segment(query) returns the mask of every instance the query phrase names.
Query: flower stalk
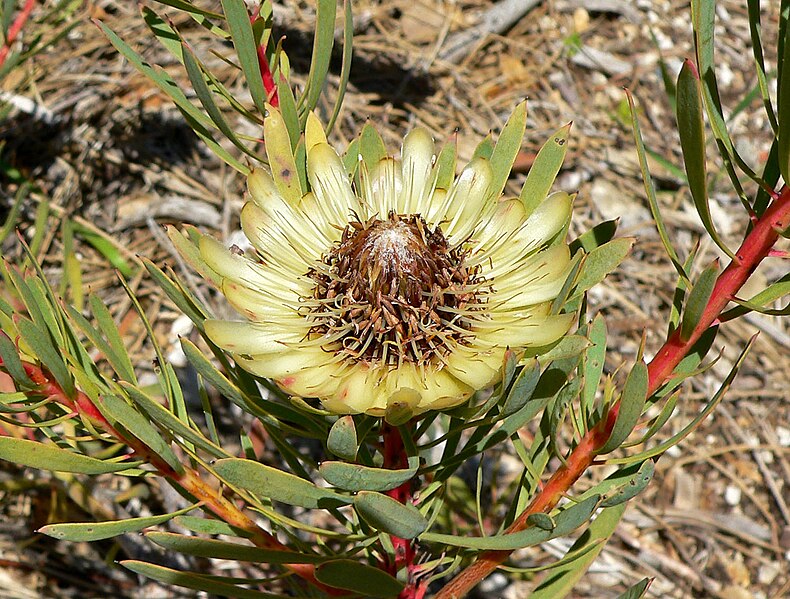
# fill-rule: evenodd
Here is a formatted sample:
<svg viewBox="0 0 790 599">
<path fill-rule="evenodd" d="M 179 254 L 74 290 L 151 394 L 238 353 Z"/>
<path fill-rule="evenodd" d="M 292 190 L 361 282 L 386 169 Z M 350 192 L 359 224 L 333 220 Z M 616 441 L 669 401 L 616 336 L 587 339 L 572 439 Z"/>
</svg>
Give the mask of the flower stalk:
<svg viewBox="0 0 790 599">
<path fill-rule="evenodd" d="M 0 66 L 1 68 L 7 59 L 13 44 L 29 18 L 32 11 L 35 6 L 35 0 L 26 0 L 24 5 L 10 26 L 7 33 L 4 45 L 0 49 Z"/>
<path fill-rule="evenodd" d="M 790 187 L 785 186 L 763 215 L 757 219 L 730 263 L 718 277 L 713 291 L 700 319 L 687 339 L 682 339 L 680 327 L 671 334 L 648 365 L 648 397 L 670 379 L 675 368 L 710 327 L 716 325 L 719 317 L 764 258 L 769 256 L 781 233 L 790 227 Z M 527 529 L 529 515 L 550 511 L 594 462 L 598 451 L 609 440 L 620 406 L 619 402 L 613 405 L 605 418 L 587 432 L 558 469 L 506 532 L 512 533 Z M 464 596 L 508 558 L 512 551 L 488 551 L 481 554 L 473 563 L 454 578 L 436 595 L 436 599 L 458 599 Z"/>
</svg>

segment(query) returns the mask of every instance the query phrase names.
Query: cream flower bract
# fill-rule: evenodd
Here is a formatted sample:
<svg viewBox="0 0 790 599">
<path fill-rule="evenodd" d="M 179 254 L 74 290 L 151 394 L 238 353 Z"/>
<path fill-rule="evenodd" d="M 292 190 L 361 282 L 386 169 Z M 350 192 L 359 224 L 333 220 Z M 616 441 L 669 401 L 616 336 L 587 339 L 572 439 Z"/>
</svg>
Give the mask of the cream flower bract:
<svg viewBox="0 0 790 599">
<path fill-rule="evenodd" d="M 246 255 L 205 236 L 199 241 L 200 257 L 221 279 L 221 291 L 246 321 L 208 320 L 205 325 L 207 335 L 252 374 L 273 379 L 289 394 L 320 399 L 326 409 L 336 413 L 365 413 L 379 417 L 394 411 L 412 414 L 459 405 L 475 391 L 499 381 L 506 350 L 523 353 L 527 347 L 551 344 L 567 332 L 574 316 L 549 312 L 568 275 L 571 253 L 562 238 L 571 212 L 571 198 L 563 192 L 550 195 L 528 216 L 521 200 L 500 198 L 489 160 L 477 156 L 452 180 L 436 158 L 433 139 L 424 129 L 415 129 L 404 138 L 400 157 L 359 157 L 352 175 L 311 118 L 307 132 L 306 169 L 310 191 L 295 198 L 282 172 L 278 178 L 259 168 L 248 177 L 249 201 L 241 212 L 242 229 L 256 251 Z"/>
</svg>

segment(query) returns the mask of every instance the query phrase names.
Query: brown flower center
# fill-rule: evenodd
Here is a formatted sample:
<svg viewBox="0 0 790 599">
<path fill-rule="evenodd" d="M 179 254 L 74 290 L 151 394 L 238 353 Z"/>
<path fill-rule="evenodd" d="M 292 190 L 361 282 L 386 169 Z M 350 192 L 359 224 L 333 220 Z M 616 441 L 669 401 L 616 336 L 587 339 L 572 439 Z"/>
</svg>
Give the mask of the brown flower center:
<svg viewBox="0 0 790 599">
<path fill-rule="evenodd" d="M 397 364 L 406 361 L 423 365 L 433 357 L 446 355 L 452 344 L 468 339 L 475 314 L 485 304 L 487 293 L 479 267 L 469 268 L 464 263 L 466 254 L 460 247 L 451 248 L 438 225 L 432 231 L 420 215 L 399 215 L 391 212 L 386 219 L 373 218 L 366 222 L 351 222 L 345 229 L 339 242 L 324 256 L 322 264 L 306 273 L 315 283 L 312 298 L 306 298 L 308 317 L 315 323 L 310 332 L 337 341 L 348 357 L 379 364 Z"/>
</svg>

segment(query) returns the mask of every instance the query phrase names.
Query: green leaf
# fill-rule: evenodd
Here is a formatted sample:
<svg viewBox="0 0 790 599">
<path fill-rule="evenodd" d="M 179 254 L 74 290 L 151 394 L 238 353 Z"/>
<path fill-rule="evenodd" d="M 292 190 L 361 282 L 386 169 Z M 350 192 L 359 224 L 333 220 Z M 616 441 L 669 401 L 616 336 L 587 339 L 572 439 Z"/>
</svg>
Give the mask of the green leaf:
<svg viewBox="0 0 790 599">
<path fill-rule="evenodd" d="M 551 135 L 538 152 L 521 191 L 520 198 L 526 209 L 527 217 L 547 197 L 562 165 L 567 151 L 569 133 L 572 123 L 569 123 Z"/>
<path fill-rule="evenodd" d="M 260 113 L 265 115 L 266 109 L 267 95 L 264 87 L 258 60 L 257 47 L 249 15 L 244 0 L 221 0 L 222 6 L 239 62 L 250 92 L 253 102 Z"/>
<path fill-rule="evenodd" d="M 785 182 L 790 181 L 790 26 L 784 26 L 784 38 L 781 45 L 783 45 L 781 74 L 777 96 L 778 114 L 778 155 L 779 169 Z M 783 2 L 784 10 L 787 11 L 786 4 Z"/>
<path fill-rule="evenodd" d="M 102 412 L 111 420 L 123 426 L 128 432 L 136 437 L 141 441 L 154 453 L 160 457 L 179 474 L 184 473 L 184 468 L 168 444 L 145 417 L 122 399 L 108 393 L 97 406 L 103 408 Z"/>
<path fill-rule="evenodd" d="M 557 568 L 551 570 L 547 576 L 530 595 L 530 599 L 561 599 L 569 594 L 598 556 L 613 533 L 625 512 L 625 504 L 616 507 L 612 507 L 602 510 L 585 532 L 574 543 L 567 551 L 566 555 L 578 553 L 577 557 Z"/>
<path fill-rule="evenodd" d="M 186 44 L 182 42 L 181 51 L 185 68 L 188 76 L 198 98 L 209 117 L 223 135 L 244 153 L 256 159 L 260 160 L 256 153 L 243 144 L 230 126 L 216 103 L 204 76 L 205 69 L 198 60 L 194 53 Z"/>
<path fill-rule="evenodd" d="M 717 280 L 719 269 L 718 260 L 715 260 L 711 265 L 704 269 L 696 283 L 691 290 L 686 304 L 681 324 L 680 332 L 680 336 L 683 341 L 688 341 L 699 322 L 710 299 Z"/>
<path fill-rule="evenodd" d="M 604 368 L 607 343 L 607 329 L 604 316 L 599 312 L 592 321 L 588 331 L 588 335 L 591 345 L 586 352 L 583 361 L 584 380 L 581 395 L 581 407 L 585 416 L 591 414 L 595 403 L 595 399 Z"/>
<path fill-rule="evenodd" d="M 534 357 L 531 361 L 524 365 L 508 394 L 502 408 L 502 415 L 509 416 L 521 410 L 531 398 L 538 384 L 541 372 L 540 365 Z"/>
<path fill-rule="evenodd" d="M 165 549 L 200 557 L 272 564 L 317 563 L 325 562 L 333 558 L 324 556 L 314 555 L 302 552 L 282 551 L 267 549 L 262 549 L 254 546 L 242 544 L 165 532 L 150 532 L 145 537 Z"/>
<path fill-rule="evenodd" d="M 158 516 L 131 518 L 122 520 L 99 522 L 71 523 L 53 524 L 42 527 L 37 531 L 54 538 L 74 542 L 85 542 L 111 538 L 122 534 L 139 531 L 152 526 L 156 526 L 166 522 L 177 516 L 195 509 L 197 505 L 192 505 L 175 512 Z"/>
<path fill-rule="evenodd" d="M 730 372 L 714 395 L 708 402 L 703 410 L 687 425 L 676 434 L 660 444 L 643 452 L 623 458 L 608 459 L 606 463 L 617 464 L 630 464 L 660 455 L 671 447 L 676 445 L 693 431 L 713 410 L 723 398 L 752 347 L 756 338 L 756 334 L 750 340 L 739 356 Z"/>
<path fill-rule="evenodd" d="M 334 31 L 337 6 L 337 0 L 316 0 L 316 25 L 313 48 L 305 91 L 299 102 L 306 101 L 303 107 L 304 112 L 302 122 L 306 121 L 307 112 L 312 111 L 317 105 L 324 86 L 330 63 L 334 41 Z"/>
<path fill-rule="evenodd" d="M 371 527 L 404 539 L 411 539 L 416 537 L 428 528 L 428 522 L 415 506 L 408 504 L 403 504 L 386 495 L 370 491 L 360 491 L 354 498 L 354 508 Z"/>
<path fill-rule="evenodd" d="M 625 592 L 619 595 L 617 599 L 641 599 L 646 596 L 646 593 L 653 579 L 645 578 L 638 583 L 632 586 Z"/>
<path fill-rule="evenodd" d="M 345 95 L 350 75 L 350 71 L 352 62 L 353 46 L 353 21 L 352 0 L 344 0 L 343 23 L 343 46 L 340 75 L 339 76 L 338 89 L 332 113 L 325 130 L 327 134 L 332 130 L 339 115 Z"/>
<path fill-rule="evenodd" d="M 288 132 L 292 151 L 295 151 L 298 142 L 302 133 L 302 128 L 300 124 L 296 101 L 294 94 L 288 81 L 281 72 L 276 77 L 276 84 L 279 103 L 279 109 Z"/>
<path fill-rule="evenodd" d="M 647 398 L 648 384 L 648 372 L 647 365 L 641 361 L 636 363 L 627 377 L 619 402 L 619 408 L 611 434 L 609 438 L 599 451 L 600 454 L 608 453 L 620 447 L 632 431 L 642 413 Z"/>
<path fill-rule="evenodd" d="M 98 296 L 93 294 L 88 298 L 92 313 L 96 319 L 99 328 L 104 334 L 109 344 L 113 351 L 115 363 L 112 364 L 118 374 L 131 382 L 136 382 L 134 371 L 126 346 L 110 313 L 106 306 Z"/>
<path fill-rule="evenodd" d="M 575 286 L 569 299 L 577 297 L 599 283 L 623 261 L 628 255 L 635 242 L 634 238 L 617 238 L 593 250 L 585 257 L 580 274 L 575 282 Z"/>
<path fill-rule="evenodd" d="M 423 542 L 436 543 L 458 547 L 464 547 L 479 550 L 496 550 L 511 551 L 517 549 L 534 546 L 554 538 L 565 536 L 572 532 L 587 522 L 596 508 L 600 497 L 595 494 L 578 503 L 573 504 L 561 510 L 554 517 L 555 526 L 553 530 L 546 530 L 536 527 L 529 528 L 518 532 L 485 537 L 458 536 L 445 534 L 431 533 L 423 533 L 418 539 Z"/>
<path fill-rule="evenodd" d="M 648 202 L 663 248 L 679 275 L 686 280 L 690 279 L 685 272 L 668 234 L 663 216 L 661 214 L 651 175 L 649 170 L 645 148 L 642 137 L 633 98 L 630 92 L 626 89 L 626 94 L 630 111 L 632 129 L 643 182 Z"/>
<path fill-rule="evenodd" d="M 702 93 L 698 74 L 692 62 L 686 59 L 679 75 L 677 87 L 677 118 L 678 128 L 689 188 L 698 213 L 706 230 L 721 249 L 731 257 L 734 256 L 721 239 L 714 225 L 710 211 L 707 186 L 706 150 L 702 101 Z"/>
<path fill-rule="evenodd" d="M 581 355 L 590 345 L 590 341 L 585 336 L 569 334 L 564 336 L 550 349 L 545 352 L 541 352 L 540 357 L 541 362 L 546 363 L 556 360 L 565 359 Z"/>
<path fill-rule="evenodd" d="M 490 159 L 490 163 L 492 170 L 492 176 L 491 191 L 495 193 L 495 197 L 499 197 L 503 192 L 515 160 L 521 148 L 526 127 L 527 109 L 527 101 L 522 101 L 515 109 L 502 129 Z"/>
<path fill-rule="evenodd" d="M 112 462 L 100 460 L 49 444 L 33 441 L 0 436 L 0 458 L 20 465 L 50 471 L 89 474 L 99 474 L 124 471 L 138 466 L 141 462 Z"/>
<path fill-rule="evenodd" d="M 641 465 L 635 473 L 622 484 L 607 492 L 599 506 L 605 508 L 623 504 L 643 491 L 648 485 L 652 479 L 655 471 L 655 462 L 651 459 L 647 459 Z"/>
<path fill-rule="evenodd" d="M 385 599 L 397 597 L 404 588 L 404 584 L 381 569 L 350 560 L 334 560 L 321 565 L 316 568 L 315 574 L 318 581 L 335 588 L 343 589 L 359 593 L 365 597 Z"/>
<path fill-rule="evenodd" d="M 239 528 L 233 527 L 223 521 L 211 519 L 207 517 L 183 516 L 178 516 L 174 521 L 175 524 L 191 531 L 203 534 L 232 536 L 245 538 L 251 536 L 251 533 Z"/>
<path fill-rule="evenodd" d="M 331 427 L 327 439 L 327 447 L 331 453 L 347 461 L 355 461 L 358 448 L 358 442 L 356 429 L 353 417 L 349 415 L 340 417 Z"/>
<path fill-rule="evenodd" d="M 94 21 L 104 33 L 110 42 L 135 68 L 145 76 L 169 97 L 176 105 L 182 113 L 190 126 L 215 154 L 229 165 L 245 175 L 249 174 L 249 168 L 240 162 L 215 141 L 211 133 L 207 128 L 214 125 L 194 104 L 187 99 L 184 93 L 170 76 L 162 70 L 156 70 L 149 64 L 106 25 L 99 21 Z M 232 0 L 237 3 L 243 0 Z"/>
<path fill-rule="evenodd" d="M 216 458 L 230 457 L 229 453 L 207 439 L 198 431 L 192 429 L 166 408 L 132 384 L 122 381 L 120 385 L 134 402 L 147 414 L 150 419 L 158 423 L 161 428 L 174 436 L 176 440 L 180 437 Z"/>
<path fill-rule="evenodd" d="M 32 389 L 36 387 L 35 383 L 27 376 L 15 345 L 4 331 L 0 330 L 0 360 L 2 360 L 2 366 L 14 380 L 17 386 L 27 389 Z"/>
<path fill-rule="evenodd" d="M 71 398 L 75 397 L 76 391 L 72 377 L 61 355 L 61 350 L 55 347 L 48 334 L 40 329 L 36 324 L 26 318 L 18 318 L 16 323 L 19 333 L 45 367 L 50 371 L 65 394 Z"/>
<path fill-rule="evenodd" d="M 264 135 L 266 151 L 272 176 L 278 190 L 284 199 L 292 206 L 296 206 L 303 195 L 294 154 L 291 145 L 290 134 L 282 115 L 279 110 L 267 105 L 267 110 L 264 122 Z"/>
<path fill-rule="evenodd" d="M 588 253 L 610 241 L 614 238 L 620 219 L 616 219 L 603 222 L 597 225 L 574 240 L 570 245 L 572 255 L 581 249 Z"/>
<path fill-rule="evenodd" d="M 229 597 L 236 599 L 287 599 L 286 596 L 244 588 L 221 580 L 216 577 L 168 568 L 136 560 L 124 560 L 119 563 L 124 567 L 136 573 L 166 584 L 204 591 L 214 596 Z"/>
<path fill-rule="evenodd" d="M 351 503 L 351 498 L 325 489 L 321 489 L 311 482 L 296 476 L 251 460 L 233 458 L 219 460 L 213 466 L 216 473 L 231 485 L 248 491 L 254 494 L 291 505 L 312 509 L 317 508 L 335 508 Z"/>
<path fill-rule="evenodd" d="M 371 491 L 385 491 L 393 489 L 408 481 L 416 475 L 419 460 L 414 459 L 414 468 L 393 470 L 369 467 L 356 464 L 349 464 L 344 462 L 330 461 L 323 462 L 319 467 L 319 471 L 326 481 L 336 487 L 353 492 L 366 490 Z"/>
</svg>

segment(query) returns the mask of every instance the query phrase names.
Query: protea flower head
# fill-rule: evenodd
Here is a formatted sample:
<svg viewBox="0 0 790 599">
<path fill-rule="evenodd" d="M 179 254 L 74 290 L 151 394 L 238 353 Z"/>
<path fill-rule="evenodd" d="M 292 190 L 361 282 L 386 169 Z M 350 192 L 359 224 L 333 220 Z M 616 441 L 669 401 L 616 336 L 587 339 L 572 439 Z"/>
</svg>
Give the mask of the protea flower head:
<svg viewBox="0 0 790 599">
<path fill-rule="evenodd" d="M 417 127 L 404 138 L 399 158 L 385 155 L 353 157 L 345 163 L 326 141 L 319 122 L 311 114 L 306 133 L 306 175 L 310 191 L 294 194 L 287 178 L 292 157 L 280 162 L 266 143 L 274 175 L 257 168 L 248 178 L 249 199 L 241 213 L 242 229 L 256 251 L 245 254 L 206 236 L 199 241 L 200 256 L 215 274 L 228 301 L 245 319 L 241 321 L 207 320 L 206 334 L 250 373 L 275 380 L 288 394 L 319 399 L 328 411 L 383 416 L 394 410 L 412 414 L 459 405 L 476 391 L 499 381 L 506 350 L 523 353 L 527 347 L 551 344 L 566 333 L 574 316 L 551 313 L 550 308 L 569 272 L 570 250 L 562 240 L 571 210 L 571 198 L 565 193 L 551 194 L 529 216 L 519 198 L 502 198 L 488 159 L 476 156 L 455 178 L 454 165 L 438 160 L 430 133 Z"/>
</svg>

